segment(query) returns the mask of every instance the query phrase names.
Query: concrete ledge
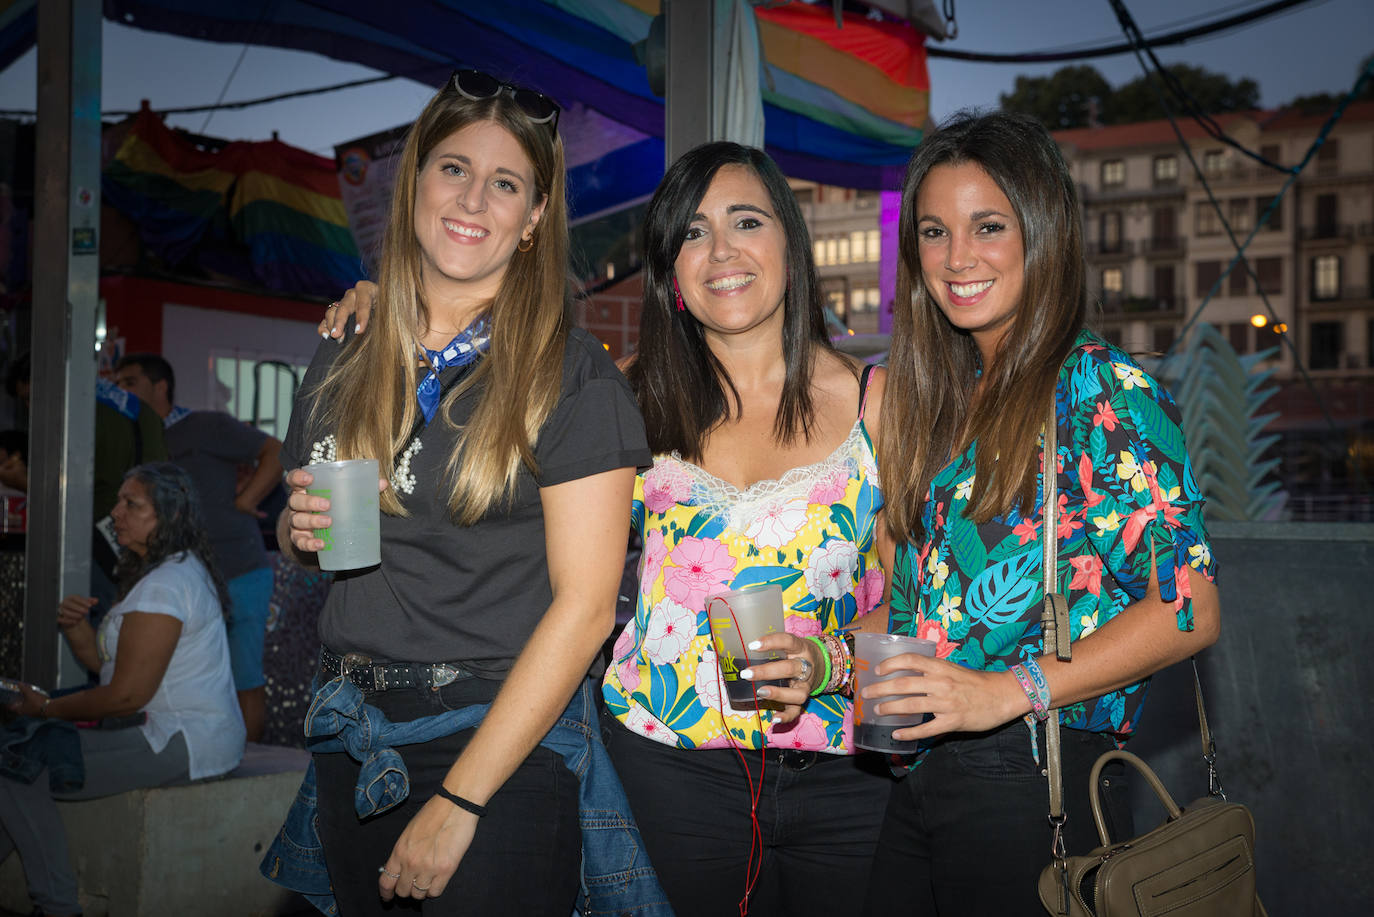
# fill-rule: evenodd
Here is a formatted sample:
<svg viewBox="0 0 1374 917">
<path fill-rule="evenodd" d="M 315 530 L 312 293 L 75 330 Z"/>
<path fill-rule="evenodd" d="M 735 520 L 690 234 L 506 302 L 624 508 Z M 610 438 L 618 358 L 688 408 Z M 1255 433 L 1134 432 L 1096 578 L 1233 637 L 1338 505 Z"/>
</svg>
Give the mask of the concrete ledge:
<svg viewBox="0 0 1374 917">
<path fill-rule="evenodd" d="M 276 834 L 296 794 L 310 757 L 304 750 L 250 745 L 239 768 L 225 777 L 182 786 L 136 790 L 103 799 L 58 803 L 80 884 L 81 903 L 86 917 L 161 917 L 174 914 L 195 914 L 201 917 L 261 917 L 298 912 L 302 899 L 277 887 L 260 876 L 257 865 Z M 26 913 L 30 908 L 22 867 L 16 854 L 0 865 L 0 905 Z"/>
</svg>

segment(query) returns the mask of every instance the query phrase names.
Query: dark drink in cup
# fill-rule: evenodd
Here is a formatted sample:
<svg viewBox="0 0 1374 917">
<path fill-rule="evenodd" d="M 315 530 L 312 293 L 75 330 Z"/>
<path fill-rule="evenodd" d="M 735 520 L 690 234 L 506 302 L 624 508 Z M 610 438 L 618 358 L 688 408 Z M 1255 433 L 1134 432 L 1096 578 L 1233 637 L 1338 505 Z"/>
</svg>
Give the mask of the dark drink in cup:
<svg viewBox="0 0 1374 917">
<path fill-rule="evenodd" d="M 747 650 L 748 644 L 768 634 L 783 631 L 783 610 L 781 589 L 775 583 L 719 593 L 708 598 L 706 610 L 727 699 L 732 707 L 743 709 L 757 707 L 756 688 L 764 685 L 787 686 L 788 679 L 753 681 L 741 677 L 740 672 L 755 665 L 784 658 L 786 653 L 778 651 Z"/>
<path fill-rule="evenodd" d="M 897 635 L 857 633 L 855 637 L 854 665 L 855 675 L 853 742 L 859 747 L 886 753 L 907 754 L 917 752 L 919 740 L 901 741 L 893 737 L 893 731 L 921 724 L 930 714 L 890 714 L 878 715 L 874 711 L 877 704 L 900 697 L 896 695 L 874 698 L 863 698 L 860 692 L 866 686 L 904 676 L 920 674 L 910 670 L 898 670 L 877 678 L 872 672 L 883 660 L 910 652 L 934 658 L 937 645 L 932 641 Z"/>
</svg>

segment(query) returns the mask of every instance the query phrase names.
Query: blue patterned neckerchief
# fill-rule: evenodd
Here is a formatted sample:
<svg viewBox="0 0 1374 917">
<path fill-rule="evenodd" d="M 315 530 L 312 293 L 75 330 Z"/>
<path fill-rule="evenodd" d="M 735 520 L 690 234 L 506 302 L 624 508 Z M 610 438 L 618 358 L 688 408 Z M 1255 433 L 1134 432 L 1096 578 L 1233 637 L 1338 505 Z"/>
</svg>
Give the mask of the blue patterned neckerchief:
<svg viewBox="0 0 1374 917">
<path fill-rule="evenodd" d="M 457 335 L 444 347 L 438 350 L 423 349 L 429 369 L 418 385 L 417 397 L 426 425 L 431 421 L 437 411 L 441 396 L 441 388 L 438 375 L 447 368 L 464 366 L 477 360 L 489 345 L 488 320 L 484 314 Z"/>
<path fill-rule="evenodd" d="M 182 406 L 174 406 L 169 413 L 164 419 L 164 428 L 169 428 L 190 414 L 191 410 Z"/>
</svg>

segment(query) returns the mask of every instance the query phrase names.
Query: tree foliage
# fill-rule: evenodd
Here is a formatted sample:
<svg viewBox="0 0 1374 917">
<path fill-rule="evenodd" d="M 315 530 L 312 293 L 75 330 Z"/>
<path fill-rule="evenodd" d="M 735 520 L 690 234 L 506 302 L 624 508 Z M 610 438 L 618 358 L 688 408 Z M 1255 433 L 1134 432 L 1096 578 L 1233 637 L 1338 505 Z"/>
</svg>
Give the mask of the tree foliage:
<svg viewBox="0 0 1374 917">
<path fill-rule="evenodd" d="M 1095 120 L 1101 124 L 1120 124 L 1166 117 L 1157 96 L 1146 77 L 1142 76 L 1114 89 L 1096 68 L 1088 65 L 1072 65 L 1061 68 L 1047 77 L 1017 77 L 1012 93 L 1000 95 L 1002 109 L 1028 114 L 1041 120 L 1052 130 L 1088 126 Z M 1186 64 L 1178 64 L 1167 68 L 1202 113 L 1213 114 L 1257 108 L 1259 100 L 1259 86 L 1249 77 L 1234 81 L 1224 75 Z M 1152 77 L 1176 112 L 1181 110 L 1181 105 L 1163 86 L 1158 77 Z"/>
</svg>

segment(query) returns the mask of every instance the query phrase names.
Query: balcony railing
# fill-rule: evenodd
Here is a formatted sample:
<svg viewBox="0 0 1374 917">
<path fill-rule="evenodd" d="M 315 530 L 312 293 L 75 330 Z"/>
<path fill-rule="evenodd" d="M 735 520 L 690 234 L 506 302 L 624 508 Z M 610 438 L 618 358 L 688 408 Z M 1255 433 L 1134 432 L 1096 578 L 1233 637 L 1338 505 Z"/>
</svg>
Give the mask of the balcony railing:
<svg viewBox="0 0 1374 917">
<path fill-rule="evenodd" d="M 1134 244 L 1131 240 L 1119 239 L 1117 240 L 1094 240 L 1089 242 L 1087 246 L 1089 255 L 1104 257 L 1128 257 L 1132 255 L 1134 248 Z"/>
<path fill-rule="evenodd" d="M 1355 236 L 1356 228 L 1353 224 L 1337 223 L 1332 224 L 1310 225 L 1304 225 L 1299 228 L 1299 238 L 1304 241 L 1333 240 L 1350 240 Z"/>
<path fill-rule="evenodd" d="M 1146 253 L 1156 255 L 1182 255 L 1186 250 L 1186 240 L 1180 235 L 1171 236 L 1153 237 L 1144 240 L 1143 245 Z"/>
<path fill-rule="evenodd" d="M 1100 300 L 1103 312 L 1110 315 L 1150 315 L 1155 316 L 1181 313 L 1185 304 L 1185 298 L 1182 293 L 1172 294 L 1157 294 L 1146 296 L 1136 296 L 1110 291 L 1101 291 Z"/>
</svg>

